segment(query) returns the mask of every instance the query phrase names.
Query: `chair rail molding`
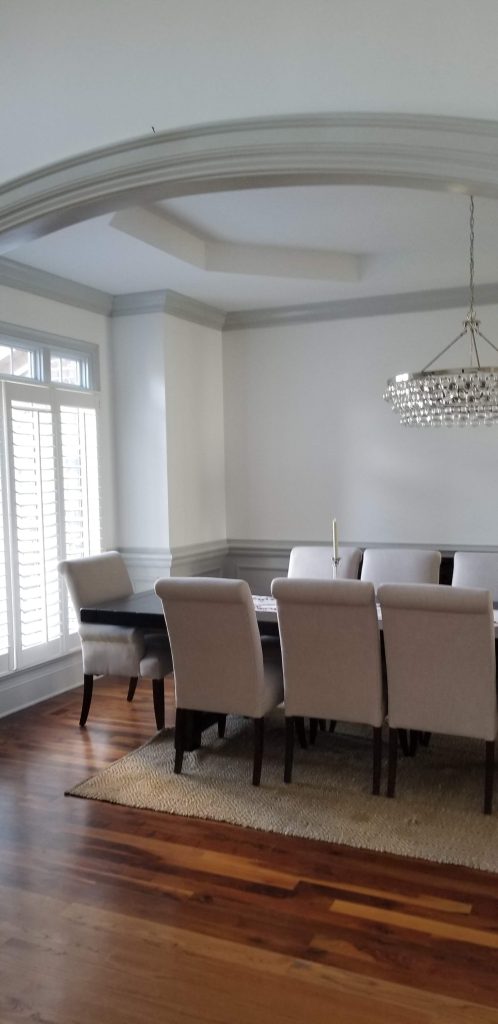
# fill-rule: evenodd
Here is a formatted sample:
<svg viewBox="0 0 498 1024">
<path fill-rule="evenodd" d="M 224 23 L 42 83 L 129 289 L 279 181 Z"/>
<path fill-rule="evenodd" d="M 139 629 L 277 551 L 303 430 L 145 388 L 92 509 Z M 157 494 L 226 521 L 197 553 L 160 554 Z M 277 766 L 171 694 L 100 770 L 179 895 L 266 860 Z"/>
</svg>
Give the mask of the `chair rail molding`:
<svg viewBox="0 0 498 1024">
<path fill-rule="evenodd" d="M 226 560 L 228 549 L 226 540 L 214 542 L 200 543 L 173 547 L 170 549 L 118 548 L 124 559 L 136 591 L 144 591 L 152 589 L 156 580 L 160 577 L 205 575 L 210 576 L 225 576 Z"/>
<path fill-rule="evenodd" d="M 124 207 L 181 195 L 249 188 L 306 184 L 351 183 L 459 191 L 498 198 L 498 122 L 443 116 L 345 112 L 347 113 L 265 117 L 201 125 L 129 140 L 119 144 L 94 150 L 34 171 L 5 183 L 0 190 L 0 247 L 3 251 L 71 224 Z"/>
</svg>

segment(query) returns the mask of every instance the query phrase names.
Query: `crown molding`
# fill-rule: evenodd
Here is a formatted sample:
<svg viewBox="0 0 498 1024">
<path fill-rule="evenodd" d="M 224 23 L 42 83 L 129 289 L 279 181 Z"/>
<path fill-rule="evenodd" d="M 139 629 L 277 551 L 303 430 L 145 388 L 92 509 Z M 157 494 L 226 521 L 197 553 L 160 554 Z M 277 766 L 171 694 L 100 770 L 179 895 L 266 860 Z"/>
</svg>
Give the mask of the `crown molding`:
<svg viewBox="0 0 498 1024">
<path fill-rule="evenodd" d="M 467 309 L 469 298 L 468 287 L 462 287 L 383 295 L 279 307 L 235 311 L 227 313 L 223 330 L 228 331 L 295 325 L 337 320 L 433 311 L 456 308 Z M 498 304 L 498 284 L 487 284 L 476 287 L 475 292 L 476 305 Z"/>
<path fill-rule="evenodd" d="M 174 196 L 235 189 L 305 184 L 356 183 L 459 191 L 498 198 L 498 122 L 460 118 L 382 113 L 346 113 L 258 118 L 210 124 L 143 137 L 93 151 L 41 168 L 4 184 L 0 190 L 0 235 L 5 249 L 97 215 Z"/>
<path fill-rule="evenodd" d="M 125 295 L 113 296 L 111 317 L 146 314 L 160 312 L 182 319 L 222 331 L 226 315 L 224 311 L 194 299 L 172 290 L 155 291 L 132 293 Z"/>
<path fill-rule="evenodd" d="M 116 317 L 160 312 L 217 330 L 229 331 L 311 323 L 457 308 L 465 309 L 468 304 L 468 286 L 354 298 L 343 300 L 233 311 L 229 312 L 169 289 L 147 291 L 113 296 L 107 293 L 50 273 L 2 257 L 0 261 L 0 284 L 102 315 Z M 476 286 L 475 299 L 478 306 L 498 304 L 498 284 L 491 283 Z"/>
<path fill-rule="evenodd" d="M 105 315 L 110 315 L 112 304 L 112 296 L 105 292 L 9 259 L 0 257 L 0 285 L 16 289 L 93 312 Z"/>
</svg>

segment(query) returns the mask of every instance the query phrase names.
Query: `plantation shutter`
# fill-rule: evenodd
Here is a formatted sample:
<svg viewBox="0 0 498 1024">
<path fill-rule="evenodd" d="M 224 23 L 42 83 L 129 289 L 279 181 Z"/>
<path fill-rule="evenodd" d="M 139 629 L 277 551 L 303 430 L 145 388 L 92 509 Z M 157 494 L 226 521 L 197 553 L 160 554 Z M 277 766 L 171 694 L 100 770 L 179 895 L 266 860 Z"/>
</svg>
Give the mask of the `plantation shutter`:
<svg viewBox="0 0 498 1024">
<path fill-rule="evenodd" d="M 99 475 L 97 448 L 97 409 L 81 406 L 81 397 L 77 396 L 78 405 L 60 405 L 60 425 L 62 460 L 62 481 L 64 516 L 64 545 L 65 557 L 81 557 L 100 552 L 101 546 Z M 68 627 L 70 634 L 77 631 L 76 616 L 70 602 L 66 600 L 65 611 L 68 617 Z"/>
<path fill-rule="evenodd" d="M 54 417 L 50 402 L 39 400 L 29 401 L 27 389 L 21 399 L 17 397 L 14 388 L 8 398 L 8 417 L 11 439 L 11 481 L 14 519 L 13 526 L 13 562 L 15 559 L 17 598 L 15 611 L 18 617 L 18 660 L 20 665 L 31 664 L 30 652 L 35 648 L 38 659 L 41 646 L 48 653 L 56 653 L 60 648 L 61 626 L 60 593 L 57 565 L 59 560 L 58 523 L 54 428 Z M 35 389 L 29 388 L 29 394 L 39 395 Z"/>
<path fill-rule="evenodd" d="M 26 666 L 69 649 L 69 634 L 75 634 L 77 627 L 76 618 L 67 598 L 66 589 L 58 574 L 57 565 L 62 558 L 88 555 L 100 551 L 100 510 L 97 447 L 97 415 L 94 398 L 76 393 L 47 393 L 46 389 L 14 384 L 5 386 L 9 437 L 12 520 L 12 573 L 14 580 L 14 617 L 17 627 L 17 667 Z"/>
<path fill-rule="evenodd" d="M 8 574 L 7 549 L 7 525 L 6 502 L 4 475 L 2 433 L 0 416 L 0 672 L 7 672 L 13 665 L 13 659 L 11 649 L 11 638 L 12 634 L 11 627 L 10 604 L 8 600 L 8 592 L 7 588 Z"/>
</svg>

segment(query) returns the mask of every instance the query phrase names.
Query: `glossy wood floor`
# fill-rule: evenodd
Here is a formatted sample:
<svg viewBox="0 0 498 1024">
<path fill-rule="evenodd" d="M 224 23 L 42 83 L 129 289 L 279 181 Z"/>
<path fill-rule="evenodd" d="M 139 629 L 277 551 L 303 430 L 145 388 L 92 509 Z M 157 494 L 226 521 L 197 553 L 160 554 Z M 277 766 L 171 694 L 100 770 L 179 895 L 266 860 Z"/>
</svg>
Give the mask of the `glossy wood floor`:
<svg viewBox="0 0 498 1024">
<path fill-rule="evenodd" d="M 145 741 L 153 730 L 152 700 L 148 684 L 140 683 L 133 705 L 126 702 L 123 682 L 97 683 L 87 730 L 77 728 L 81 691 L 77 690 L 0 721 L 0 1024 L 136 1024 L 146 1022 L 230 1024 L 301 1022 L 380 1022 L 384 1024 L 498 1022 L 498 877 L 302 840 L 65 797 L 63 790 Z"/>
</svg>

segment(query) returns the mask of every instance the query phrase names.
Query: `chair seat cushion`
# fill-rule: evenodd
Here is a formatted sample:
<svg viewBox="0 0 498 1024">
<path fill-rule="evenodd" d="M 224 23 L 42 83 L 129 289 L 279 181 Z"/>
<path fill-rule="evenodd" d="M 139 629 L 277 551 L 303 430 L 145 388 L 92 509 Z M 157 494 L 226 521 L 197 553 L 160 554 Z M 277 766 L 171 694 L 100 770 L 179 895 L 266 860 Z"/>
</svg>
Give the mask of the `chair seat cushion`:
<svg viewBox="0 0 498 1024">
<path fill-rule="evenodd" d="M 139 629 L 102 624 L 84 623 L 80 623 L 78 629 L 79 634 L 81 641 L 85 641 L 112 643 L 128 644 L 138 648 L 143 649 L 143 632 Z"/>
<path fill-rule="evenodd" d="M 160 679 L 169 674 L 173 671 L 172 658 L 168 638 L 164 633 L 153 633 L 149 634 L 144 634 L 144 654 L 140 662 L 140 676 L 149 679 Z"/>
</svg>

